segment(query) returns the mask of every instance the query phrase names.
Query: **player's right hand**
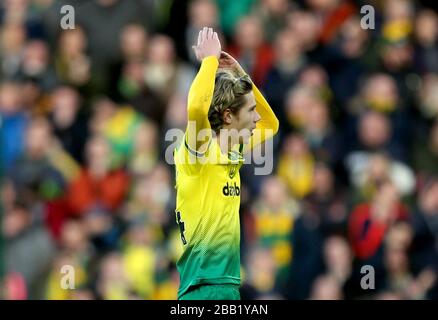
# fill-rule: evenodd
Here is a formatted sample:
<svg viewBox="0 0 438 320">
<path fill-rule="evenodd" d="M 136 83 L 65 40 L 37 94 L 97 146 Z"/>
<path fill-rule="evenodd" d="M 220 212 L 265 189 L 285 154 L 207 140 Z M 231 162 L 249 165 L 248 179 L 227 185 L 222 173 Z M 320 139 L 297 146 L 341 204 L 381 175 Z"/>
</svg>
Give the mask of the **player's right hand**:
<svg viewBox="0 0 438 320">
<path fill-rule="evenodd" d="M 218 34 L 211 28 L 204 27 L 199 33 L 198 37 L 198 41 L 197 45 L 192 47 L 198 60 L 201 61 L 205 58 L 209 56 L 215 56 L 219 59 L 221 55 L 221 45 L 219 39 Z"/>
</svg>

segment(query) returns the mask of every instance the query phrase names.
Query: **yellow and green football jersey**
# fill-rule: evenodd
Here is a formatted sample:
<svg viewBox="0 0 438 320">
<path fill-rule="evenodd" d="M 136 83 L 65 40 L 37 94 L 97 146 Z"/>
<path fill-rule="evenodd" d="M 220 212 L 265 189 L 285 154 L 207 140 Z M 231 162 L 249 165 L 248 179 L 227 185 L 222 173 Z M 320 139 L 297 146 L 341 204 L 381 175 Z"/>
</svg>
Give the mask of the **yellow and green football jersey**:
<svg viewBox="0 0 438 320">
<path fill-rule="evenodd" d="M 238 145 L 226 155 L 222 153 L 216 139 L 212 139 L 206 153 L 202 154 L 190 149 L 185 139 L 175 151 L 174 155 L 176 171 L 176 187 L 177 191 L 176 206 L 176 220 L 179 226 L 184 250 L 177 263 L 181 281 L 177 297 L 181 297 L 192 285 L 207 284 L 240 284 L 240 224 L 239 217 L 240 195 L 241 188 L 239 170 L 243 162 L 242 145 Z M 201 163 L 203 159 L 205 163 Z"/>
<path fill-rule="evenodd" d="M 215 85 L 215 77 L 219 64 L 218 57 L 210 56 L 203 59 L 199 70 L 190 88 L 188 99 L 188 124 L 185 137 L 180 145 L 174 152 L 177 196 L 176 203 L 176 220 L 180 229 L 183 252 L 176 264 L 180 275 L 180 287 L 178 291 L 178 299 L 192 286 L 203 284 L 240 284 L 240 231 L 239 212 L 241 188 L 239 170 L 243 163 L 243 154 L 272 136 L 278 131 L 279 122 L 266 100 L 253 83 L 253 91 L 256 102 L 256 110 L 262 118 L 257 122 L 256 129 L 260 134 L 253 136 L 243 150 L 244 145 L 236 145 L 227 154 L 223 154 L 215 138 L 210 137 L 207 150 L 202 154 L 190 148 L 186 140 L 188 136 L 195 137 L 204 130 L 212 130 L 208 118 L 208 113 L 211 106 Z"/>
</svg>

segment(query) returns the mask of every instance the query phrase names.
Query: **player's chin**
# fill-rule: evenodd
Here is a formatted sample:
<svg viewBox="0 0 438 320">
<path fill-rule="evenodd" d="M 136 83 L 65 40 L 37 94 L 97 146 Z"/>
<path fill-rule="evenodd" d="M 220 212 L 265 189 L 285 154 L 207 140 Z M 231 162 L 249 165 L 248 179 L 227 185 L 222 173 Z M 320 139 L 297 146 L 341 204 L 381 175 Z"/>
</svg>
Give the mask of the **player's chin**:
<svg viewBox="0 0 438 320">
<path fill-rule="evenodd" d="M 250 139 L 253 134 L 253 129 L 251 128 L 245 128 L 241 130 L 240 129 L 239 136 L 239 143 L 241 144 L 245 144 L 249 143 Z"/>
<path fill-rule="evenodd" d="M 239 144 L 248 144 L 251 136 L 252 135 L 250 132 L 249 134 L 241 135 L 239 138 Z"/>
</svg>

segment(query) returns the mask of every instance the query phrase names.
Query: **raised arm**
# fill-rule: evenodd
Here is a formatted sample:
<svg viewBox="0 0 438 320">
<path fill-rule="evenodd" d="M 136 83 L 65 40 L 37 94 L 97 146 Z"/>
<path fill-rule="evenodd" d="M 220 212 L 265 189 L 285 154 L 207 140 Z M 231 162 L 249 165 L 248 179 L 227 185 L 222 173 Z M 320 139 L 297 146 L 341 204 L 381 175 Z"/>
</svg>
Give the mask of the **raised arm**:
<svg viewBox="0 0 438 320">
<path fill-rule="evenodd" d="M 200 69 L 193 82 L 190 89 L 188 99 L 188 123 L 186 133 L 186 143 L 191 150 L 201 154 L 205 151 L 211 138 L 211 128 L 208 118 L 208 114 L 213 95 L 215 83 L 215 77 L 219 62 L 218 60 L 221 52 L 221 45 L 217 33 L 210 28 L 204 28 L 199 33 L 197 46 L 193 46 L 197 58 L 201 63 Z M 203 129 L 206 134 L 199 139 L 198 134 Z"/>
<path fill-rule="evenodd" d="M 247 146 L 244 147 L 244 153 L 250 150 L 256 146 L 262 143 L 266 140 L 274 136 L 278 132 L 279 126 L 279 121 L 268 103 L 254 83 L 253 84 L 253 89 L 252 89 L 256 102 L 256 112 L 260 115 L 261 119 L 257 122 L 255 132 L 251 138 Z"/>
</svg>

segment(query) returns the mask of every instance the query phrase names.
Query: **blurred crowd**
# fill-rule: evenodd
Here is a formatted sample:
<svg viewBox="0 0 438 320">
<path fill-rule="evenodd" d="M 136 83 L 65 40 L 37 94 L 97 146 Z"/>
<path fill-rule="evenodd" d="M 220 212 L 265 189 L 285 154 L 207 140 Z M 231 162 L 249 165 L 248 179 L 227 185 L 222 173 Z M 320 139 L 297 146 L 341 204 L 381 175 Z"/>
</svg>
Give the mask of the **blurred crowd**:
<svg viewBox="0 0 438 320">
<path fill-rule="evenodd" d="M 438 15 L 421 1 L 399 0 L 373 1 L 323 0 L 74 0 L 3 0 L 0 6 L 0 152 L 1 168 L 0 299 L 175 299 L 180 279 L 174 264 L 183 247 L 175 220 L 174 167 L 165 161 L 165 152 L 171 143 L 164 136 L 171 128 L 185 129 L 187 92 L 199 66 L 191 50 L 201 26 L 209 26 L 220 32 L 223 48 L 237 58 L 270 103 L 280 121 L 280 132 L 274 139 L 274 171 L 269 176 L 254 176 L 254 165 L 246 165 L 241 168 L 242 299 L 438 299 Z M 75 29 L 61 29 L 61 7 L 66 4 L 73 6 Z M 65 265 L 74 267 L 74 291 L 61 288 Z M 363 20 L 362 5 L 374 7 L 373 29 L 363 29 Z"/>
</svg>

